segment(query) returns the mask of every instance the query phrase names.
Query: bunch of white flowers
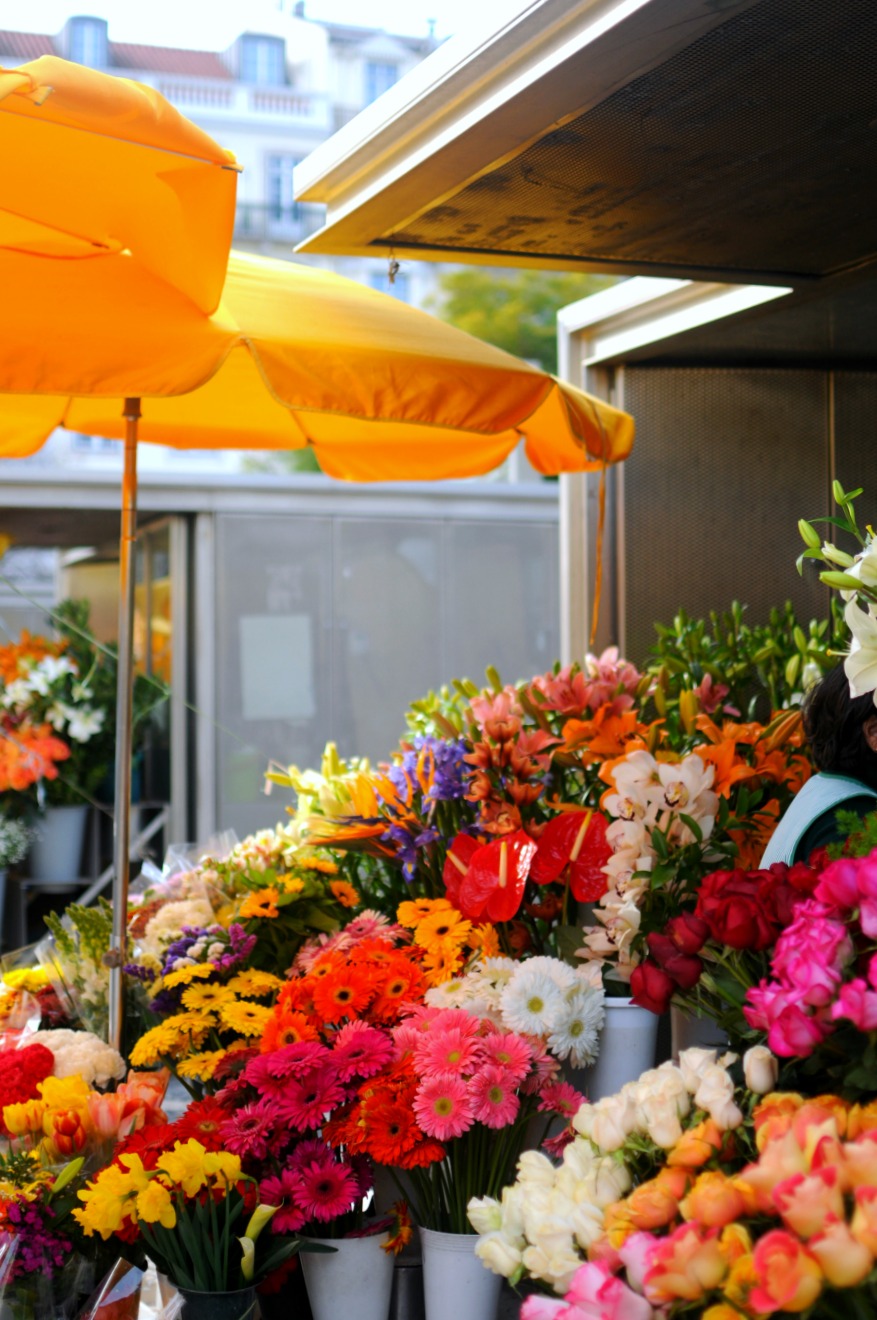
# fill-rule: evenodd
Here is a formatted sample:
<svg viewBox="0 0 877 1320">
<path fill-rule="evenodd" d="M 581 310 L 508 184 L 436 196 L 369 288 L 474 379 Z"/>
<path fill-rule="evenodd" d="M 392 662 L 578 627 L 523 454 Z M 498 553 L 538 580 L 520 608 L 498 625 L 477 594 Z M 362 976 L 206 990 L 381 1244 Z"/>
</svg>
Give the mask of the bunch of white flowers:
<svg viewBox="0 0 877 1320">
<path fill-rule="evenodd" d="M 648 750 L 630 752 L 612 773 L 616 791 L 605 798 L 603 808 L 613 819 L 605 835 L 614 852 L 604 868 L 609 885 L 595 914 L 599 924 L 585 928 L 584 946 L 578 954 L 599 963 L 611 962 L 614 974 L 627 981 L 633 968 L 629 947 L 640 926 L 640 903 L 648 882 L 642 877 L 651 871 L 657 859 L 651 836 L 656 827 L 664 834 L 668 848 L 682 847 L 697 841 L 688 821 L 696 822 L 703 842 L 709 838 L 714 828 L 719 799 L 712 789 L 715 768 L 694 752 L 677 763 L 659 762 Z"/>
<path fill-rule="evenodd" d="M 559 1060 L 568 1060 L 573 1067 L 583 1067 L 593 1063 L 599 1052 L 600 1033 L 605 1017 L 603 990 L 598 973 L 586 966 L 574 968 L 556 958 L 541 955 L 521 962 L 504 957 L 488 958 L 476 963 L 466 975 L 429 990 L 426 995 L 427 1004 L 439 1007 L 459 1007 L 483 1018 L 487 1018 L 503 1029 L 543 1039 L 548 1050 Z"/>
<path fill-rule="evenodd" d="M 166 903 L 150 918 L 135 950 L 137 960 L 142 963 L 146 958 L 161 960 L 167 947 L 179 938 L 183 927 L 202 927 L 210 924 L 214 918 L 213 907 L 203 891 L 201 895 Z"/>
<path fill-rule="evenodd" d="M 7 684 L 0 692 L 0 706 L 19 718 L 31 713 L 35 697 L 52 701 L 45 710 L 45 717 L 56 731 L 79 743 L 86 743 L 103 728 L 107 712 L 90 704 L 94 694 L 86 681 L 75 681 L 69 689 L 73 704 L 62 699 L 58 683 L 69 675 L 77 679 L 79 672 L 75 663 L 67 657 L 47 655 L 30 667 L 24 675 Z"/>
<path fill-rule="evenodd" d="M 89 1086 L 104 1087 L 112 1080 L 119 1080 L 125 1076 L 126 1064 L 121 1055 L 109 1045 L 91 1032 L 65 1029 L 57 1029 L 37 1033 L 32 1039 L 51 1051 L 54 1057 L 53 1075 L 59 1079 L 79 1075 Z"/>
<path fill-rule="evenodd" d="M 694 1109 L 706 1111 L 722 1131 L 734 1129 L 744 1120 L 734 1098 L 734 1083 L 727 1070 L 738 1057 L 730 1053 L 718 1058 L 715 1050 L 693 1049 L 682 1052 L 678 1065 L 668 1061 L 622 1087 L 617 1094 L 580 1107 L 572 1122 L 578 1135 L 565 1149 L 557 1167 L 543 1154 L 530 1150 L 520 1157 L 516 1182 L 503 1190 L 501 1200 L 473 1199 L 468 1206 L 469 1220 L 480 1235 L 475 1252 L 490 1270 L 517 1281 L 525 1272 L 565 1294 L 590 1245 L 602 1235 L 605 1211 L 629 1191 L 633 1184 L 622 1151 L 629 1138 L 647 1136 L 659 1147 L 669 1151 L 683 1135 L 682 1121 Z"/>
</svg>

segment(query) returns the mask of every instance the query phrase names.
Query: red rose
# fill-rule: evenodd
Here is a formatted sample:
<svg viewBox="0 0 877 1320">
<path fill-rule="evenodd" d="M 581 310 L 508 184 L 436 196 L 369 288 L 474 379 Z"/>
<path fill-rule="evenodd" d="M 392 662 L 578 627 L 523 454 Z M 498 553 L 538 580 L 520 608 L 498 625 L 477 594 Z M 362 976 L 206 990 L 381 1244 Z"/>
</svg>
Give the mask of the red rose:
<svg viewBox="0 0 877 1320">
<path fill-rule="evenodd" d="M 667 1011 L 676 986 L 670 976 L 655 963 L 646 959 L 634 969 L 631 976 L 632 1001 L 639 1006 L 646 1008 L 657 1015 Z"/>
<path fill-rule="evenodd" d="M 776 941 L 777 928 L 759 895 L 759 879 L 744 872 L 736 871 L 717 871 L 706 876 L 702 882 L 695 914 L 706 922 L 714 939 L 733 948 L 760 950 L 768 948 Z"/>
<path fill-rule="evenodd" d="M 692 988 L 700 978 L 703 967 L 701 959 L 694 955 L 681 952 L 676 944 L 668 936 L 652 932 L 647 938 L 649 951 L 660 966 L 680 989 L 687 990 Z"/>
<path fill-rule="evenodd" d="M 665 933 L 673 942 L 681 952 L 688 954 L 695 954 L 700 951 L 710 934 L 709 927 L 705 921 L 693 914 L 684 913 L 669 920 L 665 929 Z"/>
</svg>

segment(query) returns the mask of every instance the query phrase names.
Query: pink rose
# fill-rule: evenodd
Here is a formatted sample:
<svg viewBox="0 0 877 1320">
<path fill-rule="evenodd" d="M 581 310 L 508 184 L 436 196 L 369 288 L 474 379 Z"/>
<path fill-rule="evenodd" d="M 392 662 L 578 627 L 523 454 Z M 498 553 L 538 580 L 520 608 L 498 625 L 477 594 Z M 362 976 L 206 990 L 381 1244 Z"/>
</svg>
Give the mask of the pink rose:
<svg viewBox="0 0 877 1320">
<path fill-rule="evenodd" d="M 850 1019 L 859 1030 L 865 1032 L 877 1029 L 877 994 L 868 989 L 867 983 L 862 978 L 857 978 L 841 988 L 836 1001 L 831 1008 L 831 1019 Z"/>
<path fill-rule="evenodd" d="M 587 1262 L 576 1271 L 565 1299 L 576 1307 L 575 1320 L 578 1320 L 578 1313 L 590 1320 L 652 1320 L 652 1308 L 647 1301 L 624 1284 L 621 1279 L 613 1275 L 604 1263 Z"/>
<path fill-rule="evenodd" d="M 571 1307 L 564 1301 L 558 1299 L 533 1295 L 526 1298 L 522 1305 L 520 1313 L 520 1320 L 578 1320 L 575 1309 Z"/>
<path fill-rule="evenodd" d="M 815 898 L 841 912 L 849 912 L 856 908 L 859 902 L 859 889 L 857 878 L 859 860 L 842 858 L 830 863 L 823 873 L 814 891 Z"/>
<path fill-rule="evenodd" d="M 811 1006 L 820 1006 L 830 1003 L 840 982 L 842 969 L 854 951 L 845 925 L 807 912 L 802 914 L 799 907 L 799 915 L 778 940 L 772 960 L 772 970 L 774 975 L 795 989 L 803 1002 Z M 805 908 L 813 908 L 819 905 L 805 904 Z"/>
<path fill-rule="evenodd" d="M 750 988 L 747 992 L 743 1013 L 750 1026 L 762 1031 L 767 1031 L 773 1022 L 789 1004 L 794 1002 L 795 996 L 776 982 L 762 980 L 758 986 Z"/>
<path fill-rule="evenodd" d="M 810 1017 L 794 1004 L 788 1004 L 771 1024 L 768 1032 L 767 1043 L 772 1052 L 782 1057 L 806 1058 L 813 1052 L 814 1048 L 830 1034 L 830 1028 L 826 1028 L 814 1018 Z"/>
</svg>

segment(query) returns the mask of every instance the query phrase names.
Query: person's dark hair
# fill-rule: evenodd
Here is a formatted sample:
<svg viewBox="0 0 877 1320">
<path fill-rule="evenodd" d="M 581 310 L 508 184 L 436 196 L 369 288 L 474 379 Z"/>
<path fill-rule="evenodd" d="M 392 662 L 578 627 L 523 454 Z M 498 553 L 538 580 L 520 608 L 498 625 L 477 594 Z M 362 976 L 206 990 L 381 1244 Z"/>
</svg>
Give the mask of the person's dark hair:
<svg viewBox="0 0 877 1320">
<path fill-rule="evenodd" d="M 842 662 L 826 674 L 807 692 L 802 709 L 804 729 L 815 764 L 820 771 L 844 775 L 858 779 L 877 790 L 877 754 L 868 744 L 863 727 L 866 721 L 877 713 L 872 693 L 854 699 L 850 693 L 848 680 Z"/>
</svg>

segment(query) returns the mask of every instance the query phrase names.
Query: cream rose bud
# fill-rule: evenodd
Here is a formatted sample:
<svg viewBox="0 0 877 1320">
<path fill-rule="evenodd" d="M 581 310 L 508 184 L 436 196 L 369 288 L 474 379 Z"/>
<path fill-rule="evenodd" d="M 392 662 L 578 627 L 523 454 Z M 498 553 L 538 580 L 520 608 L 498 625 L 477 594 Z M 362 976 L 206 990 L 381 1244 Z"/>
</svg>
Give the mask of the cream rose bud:
<svg viewBox="0 0 877 1320">
<path fill-rule="evenodd" d="M 778 1079 L 779 1061 L 766 1046 L 758 1045 L 747 1050 L 743 1058 L 744 1075 L 747 1088 L 756 1094 L 762 1095 L 772 1091 L 775 1087 Z"/>
<path fill-rule="evenodd" d="M 519 1269 L 522 1263 L 522 1253 L 512 1240 L 500 1231 L 494 1231 L 480 1237 L 475 1246 L 475 1253 L 485 1266 L 494 1273 L 509 1278 Z"/>
<path fill-rule="evenodd" d="M 621 1147 L 630 1133 L 634 1130 L 637 1120 L 637 1106 L 632 1095 L 622 1092 L 615 1096 L 605 1097 L 592 1106 L 593 1114 L 590 1138 L 604 1152 L 611 1153 Z"/>
<path fill-rule="evenodd" d="M 588 1177 L 598 1160 L 589 1142 L 575 1139 L 564 1148 L 561 1161 L 561 1167 L 569 1170 L 576 1179 L 582 1180 Z"/>
<path fill-rule="evenodd" d="M 576 1132 L 582 1136 L 589 1139 L 591 1138 L 595 1109 L 590 1103 L 586 1102 L 581 1105 L 572 1119 L 572 1125 Z"/>
<path fill-rule="evenodd" d="M 697 1047 L 693 1047 L 681 1052 L 679 1058 L 679 1068 L 687 1090 L 693 1095 L 698 1089 L 704 1072 L 716 1063 L 717 1053 L 716 1049 L 708 1049 Z"/>
<path fill-rule="evenodd" d="M 641 1104 L 641 1110 L 644 1126 L 655 1145 L 665 1150 L 670 1150 L 682 1138 L 682 1131 L 679 1112 L 674 1101 L 656 1094 L 644 1098 Z"/>
<path fill-rule="evenodd" d="M 742 1120 L 742 1113 L 734 1102 L 734 1088 L 733 1081 L 724 1069 L 715 1064 L 704 1070 L 700 1083 L 694 1095 L 694 1102 L 696 1107 L 706 1110 L 721 1129 L 728 1130 L 738 1127 Z"/>
<path fill-rule="evenodd" d="M 555 1178 L 555 1167 L 546 1156 L 537 1151 L 527 1150 L 522 1153 L 518 1161 L 517 1170 L 517 1179 L 520 1183 L 541 1185 L 547 1187 L 553 1186 Z"/>
<path fill-rule="evenodd" d="M 529 1246 L 524 1250 L 522 1258 L 524 1266 L 530 1274 L 547 1282 L 560 1294 L 566 1294 L 578 1269 L 583 1263 L 583 1259 L 571 1248 L 563 1252 L 547 1252 L 539 1244 Z"/>
<path fill-rule="evenodd" d="M 604 1209 L 621 1199 L 631 1188 L 631 1178 L 626 1166 L 609 1157 L 598 1160 L 585 1182 L 588 1198 L 597 1207 Z"/>
<path fill-rule="evenodd" d="M 470 1223 L 477 1233 L 482 1234 L 500 1230 L 503 1226 L 502 1221 L 502 1208 L 499 1202 L 489 1196 L 482 1198 L 471 1198 L 467 1207 L 467 1216 Z"/>
<path fill-rule="evenodd" d="M 576 1242 L 583 1250 L 587 1250 L 602 1234 L 604 1229 L 604 1217 L 602 1212 L 598 1207 L 582 1202 L 574 1207 L 571 1216 L 571 1223 Z"/>
</svg>

